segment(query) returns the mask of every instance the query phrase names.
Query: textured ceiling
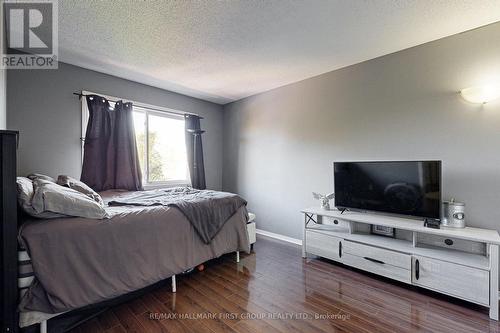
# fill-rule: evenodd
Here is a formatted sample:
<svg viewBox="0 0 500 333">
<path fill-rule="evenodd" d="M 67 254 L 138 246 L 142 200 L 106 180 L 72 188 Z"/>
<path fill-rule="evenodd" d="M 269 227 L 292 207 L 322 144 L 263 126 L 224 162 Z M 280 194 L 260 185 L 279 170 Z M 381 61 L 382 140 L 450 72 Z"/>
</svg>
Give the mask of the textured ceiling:
<svg viewBox="0 0 500 333">
<path fill-rule="evenodd" d="M 59 32 L 60 60 L 72 64 L 192 96 L 222 104 L 336 69 L 494 22 L 500 21 L 500 0 L 308 0 L 304 1 L 280 0 L 216 1 L 211 0 L 187 1 L 128 1 L 59 0 Z"/>
</svg>

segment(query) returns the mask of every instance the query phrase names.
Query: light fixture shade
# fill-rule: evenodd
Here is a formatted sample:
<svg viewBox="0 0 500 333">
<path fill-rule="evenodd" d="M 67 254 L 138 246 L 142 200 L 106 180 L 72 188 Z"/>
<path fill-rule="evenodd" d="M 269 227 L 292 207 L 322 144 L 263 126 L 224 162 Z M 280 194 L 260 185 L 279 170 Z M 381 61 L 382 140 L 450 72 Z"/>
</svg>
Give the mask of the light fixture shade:
<svg viewBox="0 0 500 333">
<path fill-rule="evenodd" d="M 492 84 L 493 85 L 476 86 L 463 89 L 460 92 L 461 96 L 467 101 L 473 103 L 480 103 L 484 104 L 496 99 L 500 97 L 500 85 Z"/>
</svg>

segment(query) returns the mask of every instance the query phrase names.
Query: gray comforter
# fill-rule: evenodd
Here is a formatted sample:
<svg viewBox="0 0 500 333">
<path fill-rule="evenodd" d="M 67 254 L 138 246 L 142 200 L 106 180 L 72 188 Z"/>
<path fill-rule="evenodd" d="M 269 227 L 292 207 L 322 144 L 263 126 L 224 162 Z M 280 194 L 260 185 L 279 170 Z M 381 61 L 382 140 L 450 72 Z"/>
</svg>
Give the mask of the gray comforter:
<svg viewBox="0 0 500 333">
<path fill-rule="evenodd" d="M 232 193 L 208 190 L 201 190 L 185 187 L 179 187 L 170 189 L 159 189 L 155 190 L 134 192 L 129 195 L 119 197 L 108 202 L 110 206 L 123 206 L 127 205 L 144 206 L 168 206 L 178 208 L 186 217 L 190 222 L 202 240 L 208 245 L 230 217 L 241 207 L 248 203 L 237 195 Z"/>
<path fill-rule="evenodd" d="M 226 253 L 237 251 L 249 251 L 248 235 L 246 230 L 247 212 L 245 206 L 241 206 L 224 224 L 209 244 L 202 241 L 193 226 L 179 209 L 161 205 L 159 206 L 127 206 L 106 208 L 111 218 L 102 220 L 94 220 L 82 218 L 62 218 L 47 220 L 34 219 L 24 223 L 20 230 L 19 239 L 21 243 L 28 251 L 31 258 L 36 279 L 22 299 L 20 305 L 20 311 L 39 311 L 47 313 L 63 312 L 110 299 L 147 286 Z M 115 198 L 118 193 L 111 193 Z"/>
</svg>

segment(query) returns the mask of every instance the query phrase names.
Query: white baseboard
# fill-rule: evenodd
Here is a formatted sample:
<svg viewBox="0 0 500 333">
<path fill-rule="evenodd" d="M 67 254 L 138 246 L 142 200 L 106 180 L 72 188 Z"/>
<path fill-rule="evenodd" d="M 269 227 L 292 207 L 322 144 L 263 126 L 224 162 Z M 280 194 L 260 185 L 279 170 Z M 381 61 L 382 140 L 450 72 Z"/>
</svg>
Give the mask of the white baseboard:
<svg viewBox="0 0 500 333">
<path fill-rule="evenodd" d="M 256 233 L 260 235 L 266 236 L 272 238 L 291 243 L 298 245 L 302 245 L 302 240 L 290 237 L 275 233 L 259 229 L 256 229 Z"/>
</svg>

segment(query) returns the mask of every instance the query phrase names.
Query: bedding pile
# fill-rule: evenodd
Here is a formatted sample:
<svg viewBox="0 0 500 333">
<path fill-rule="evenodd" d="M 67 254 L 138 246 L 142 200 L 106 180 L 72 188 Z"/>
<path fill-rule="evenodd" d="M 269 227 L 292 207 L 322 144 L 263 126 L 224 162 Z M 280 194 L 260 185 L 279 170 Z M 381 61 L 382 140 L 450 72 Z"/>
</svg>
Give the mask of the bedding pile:
<svg viewBox="0 0 500 333">
<path fill-rule="evenodd" d="M 126 196 L 119 197 L 109 202 L 109 206 L 124 206 L 128 205 L 141 206 L 166 206 L 178 208 L 187 218 L 205 244 L 209 244 L 225 223 L 240 207 L 244 206 L 248 203 L 239 196 L 232 193 L 208 190 L 199 190 L 187 187 L 178 187 L 169 189 L 160 189 L 148 191 L 138 191 Z"/>
<path fill-rule="evenodd" d="M 102 198 L 85 184 L 68 176 L 59 176 L 57 181 L 48 176 L 37 174 L 32 174 L 27 177 L 17 177 L 17 183 L 18 199 L 20 207 L 29 215 L 34 217 L 46 219 L 51 218 L 58 218 L 71 216 L 78 217 L 83 217 L 93 219 L 101 219 L 109 217 L 105 210 Z"/>
</svg>

